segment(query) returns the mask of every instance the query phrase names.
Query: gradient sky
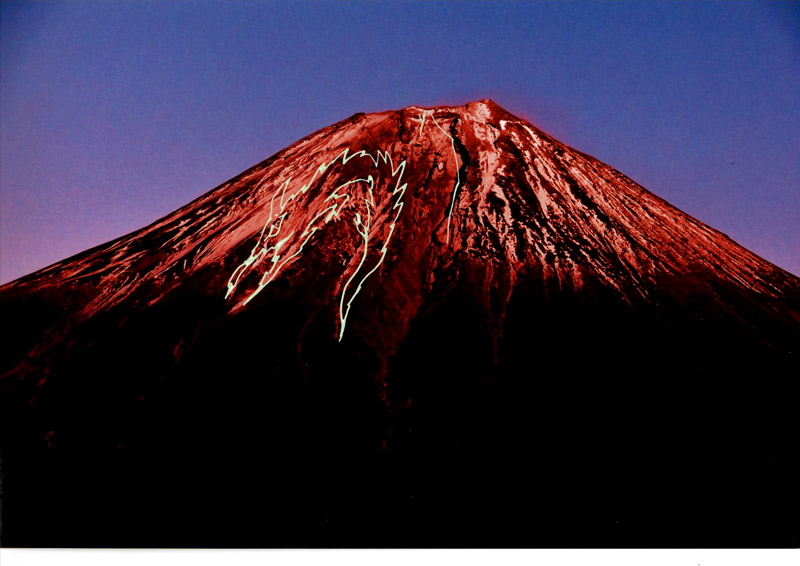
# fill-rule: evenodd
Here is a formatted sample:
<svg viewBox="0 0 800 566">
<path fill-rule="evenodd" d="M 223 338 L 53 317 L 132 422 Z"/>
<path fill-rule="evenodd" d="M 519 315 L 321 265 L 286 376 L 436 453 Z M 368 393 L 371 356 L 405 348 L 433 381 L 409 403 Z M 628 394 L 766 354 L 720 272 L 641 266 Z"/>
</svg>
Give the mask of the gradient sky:
<svg viewBox="0 0 800 566">
<path fill-rule="evenodd" d="M 608 163 L 658 195 L 784 269 L 800 275 L 800 3 L 712 2 L 424 2 L 4 2 L 0 6 L 0 282 L 5 282 L 149 224 L 311 132 L 359 112 L 447 104 L 489 98 L 566 143 Z"/>
</svg>

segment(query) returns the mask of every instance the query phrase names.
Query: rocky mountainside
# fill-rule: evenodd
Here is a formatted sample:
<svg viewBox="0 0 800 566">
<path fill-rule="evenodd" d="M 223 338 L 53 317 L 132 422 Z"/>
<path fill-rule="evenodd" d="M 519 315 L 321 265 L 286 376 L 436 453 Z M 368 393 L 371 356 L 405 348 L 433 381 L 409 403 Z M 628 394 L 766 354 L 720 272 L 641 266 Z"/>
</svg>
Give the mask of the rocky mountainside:
<svg viewBox="0 0 800 566">
<path fill-rule="evenodd" d="M 800 281 L 657 197 L 617 171 L 561 143 L 487 100 L 460 107 L 417 108 L 355 116 L 316 132 L 152 225 L 0 287 L 4 340 L 0 363 L 4 490 L 2 543 L 27 546 L 797 546 L 798 524 L 790 515 L 797 502 L 796 398 L 800 339 Z"/>
</svg>

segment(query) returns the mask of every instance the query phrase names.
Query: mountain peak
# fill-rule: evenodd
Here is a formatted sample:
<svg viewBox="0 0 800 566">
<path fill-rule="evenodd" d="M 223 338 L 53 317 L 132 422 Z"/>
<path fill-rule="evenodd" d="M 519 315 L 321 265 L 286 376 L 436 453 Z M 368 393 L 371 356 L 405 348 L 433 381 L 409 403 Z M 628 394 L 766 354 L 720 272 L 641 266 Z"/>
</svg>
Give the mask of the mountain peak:
<svg viewBox="0 0 800 566">
<path fill-rule="evenodd" d="M 471 115 L 479 119 L 496 121 L 500 119 L 515 120 L 518 118 L 503 108 L 494 101 L 490 99 L 483 99 L 470 102 L 462 106 L 456 106 L 442 105 L 431 107 L 410 106 L 403 109 L 404 111 L 419 112 L 417 111 L 439 112 L 452 113 L 460 115 Z"/>
<path fill-rule="evenodd" d="M 480 100 L 474 101 L 467 104 L 466 107 L 469 109 L 473 107 L 479 106 L 483 107 L 492 113 L 496 113 L 511 114 L 503 108 L 492 99 L 482 99 Z"/>
</svg>

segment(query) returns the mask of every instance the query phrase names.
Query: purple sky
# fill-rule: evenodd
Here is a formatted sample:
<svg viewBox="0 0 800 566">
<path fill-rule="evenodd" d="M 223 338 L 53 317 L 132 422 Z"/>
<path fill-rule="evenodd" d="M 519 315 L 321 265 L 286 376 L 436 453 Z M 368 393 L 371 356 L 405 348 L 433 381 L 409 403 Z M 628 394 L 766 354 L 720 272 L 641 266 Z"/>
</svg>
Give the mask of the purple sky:
<svg viewBox="0 0 800 566">
<path fill-rule="evenodd" d="M 0 283 L 11 280 L 154 221 L 311 132 L 353 114 L 416 105 L 460 104 L 487 97 L 565 142 L 609 164 L 688 213 L 729 235 L 742 245 L 797 275 L 800 269 L 800 3 L 512 2 L 308 2 L 118 2 L 19 3 L 2 1 L 0 13 Z"/>
</svg>

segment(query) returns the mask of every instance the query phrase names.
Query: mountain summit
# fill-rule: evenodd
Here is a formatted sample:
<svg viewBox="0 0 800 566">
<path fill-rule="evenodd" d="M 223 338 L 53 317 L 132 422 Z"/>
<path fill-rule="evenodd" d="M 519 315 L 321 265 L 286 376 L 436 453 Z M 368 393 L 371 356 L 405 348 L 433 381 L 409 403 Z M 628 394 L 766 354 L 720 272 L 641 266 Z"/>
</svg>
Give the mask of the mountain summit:
<svg viewBox="0 0 800 566">
<path fill-rule="evenodd" d="M 796 502 L 797 447 L 792 435 L 800 340 L 800 281 L 657 197 L 616 170 L 559 142 L 487 99 L 458 107 L 417 108 L 354 116 L 312 134 L 157 222 L 0 288 L 0 310 L 6 335 L 0 362 L 2 441 L 6 458 L 3 544 L 16 546 L 797 546 L 797 528 L 787 519 Z M 64 509 L 86 507 L 76 523 Z M 55 487 L 47 469 L 63 474 Z"/>
</svg>

